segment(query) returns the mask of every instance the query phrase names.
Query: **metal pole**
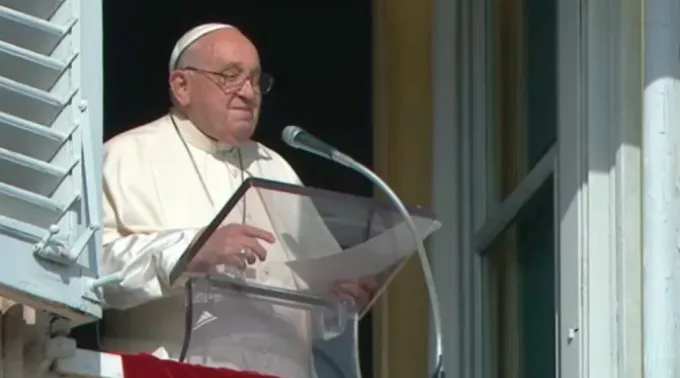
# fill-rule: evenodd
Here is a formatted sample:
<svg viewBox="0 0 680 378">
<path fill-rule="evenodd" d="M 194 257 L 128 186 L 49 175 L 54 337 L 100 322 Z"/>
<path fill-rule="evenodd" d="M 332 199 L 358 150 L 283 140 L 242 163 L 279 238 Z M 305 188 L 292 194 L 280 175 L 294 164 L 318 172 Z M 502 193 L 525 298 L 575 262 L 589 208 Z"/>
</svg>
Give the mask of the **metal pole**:
<svg viewBox="0 0 680 378">
<path fill-rule="evenodd" d="M 643 222 L 644 347 L 644 378 L 680 378 L 680 160 L 680 66 L 680 0 L 644 0 L 645 61 L 643 155 L 644 173 Z"/>
</svg>

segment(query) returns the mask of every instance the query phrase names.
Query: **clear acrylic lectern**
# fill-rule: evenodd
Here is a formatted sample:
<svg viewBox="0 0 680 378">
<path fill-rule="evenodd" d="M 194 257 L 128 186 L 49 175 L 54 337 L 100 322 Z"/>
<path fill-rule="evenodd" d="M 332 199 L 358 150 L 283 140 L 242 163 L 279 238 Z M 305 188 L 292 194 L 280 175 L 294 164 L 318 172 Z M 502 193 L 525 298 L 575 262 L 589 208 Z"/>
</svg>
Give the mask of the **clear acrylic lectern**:
<svg viewBox="0 0 680 378">
<path fill-rule="evenodd" d="M 416 240 L 397 209 L 390 204 L 356 196 L 250 177 L 241 186 L 224 207 L 187 250 L 171 274 L 172 282 L 189 276 L 190 298 L 187 302 L 191 321 L 187 341 L 185 362 L 254 371 L 284 378 L 360 378 L 356 336 L 359 318 L 369 309 L 373 302 L 360 309 L 337 293 L 338 283 L 359 279 L 371 280 L 379 289 L 373 300 L 381 293 L 406 259 L 416 251 Z M 228 225 L 243 223 L 269 231 L 277 237 L 274 244 L 261 243 L 267 250 L 267 259 L 244 268 L 224 265 L 202 272 L 187 272 L 188 263 L 211 238 L 220 237 L 220 229 Z M 431 214 L 422 208 L 409 209 L 421 238 L 425 238 L 441 226 Z"/>
</svg>

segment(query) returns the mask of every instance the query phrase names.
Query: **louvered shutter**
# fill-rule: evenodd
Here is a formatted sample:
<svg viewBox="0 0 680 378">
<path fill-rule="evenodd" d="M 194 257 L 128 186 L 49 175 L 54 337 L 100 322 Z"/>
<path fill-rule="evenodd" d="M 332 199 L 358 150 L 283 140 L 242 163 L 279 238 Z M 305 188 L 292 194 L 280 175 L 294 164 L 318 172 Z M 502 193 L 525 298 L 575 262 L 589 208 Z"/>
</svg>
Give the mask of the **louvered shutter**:
<svg viewBox="0 0 680 378">
<path fill-rule="evenodd" d="M 101 306 L 89 288 L 97 274 L 99 244 L 102 118 L 101 0 L 0 0 L 0 295 L 26 304 L 71 318 L 77 323 L 101 317 Z"/>
</svg>

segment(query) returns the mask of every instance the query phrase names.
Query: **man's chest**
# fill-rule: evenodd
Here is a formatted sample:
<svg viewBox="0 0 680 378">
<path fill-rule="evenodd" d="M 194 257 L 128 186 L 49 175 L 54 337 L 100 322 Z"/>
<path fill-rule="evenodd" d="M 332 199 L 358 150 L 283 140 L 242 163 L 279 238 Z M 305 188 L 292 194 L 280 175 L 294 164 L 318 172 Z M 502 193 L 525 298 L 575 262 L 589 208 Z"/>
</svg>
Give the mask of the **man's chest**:
<svg viewBox="0 0 680 378">
<path fill-rule="evenodd" d="M 217 213 L 225 206 L 247 178 L 252 177 L 261 177 L 273 180 L 282 180 L 273 163 L 266 164 L 251 161 L 244 164 L 210 156 L 199 156 L 191 160 L 174 159 L 172 163 L 166 162 L 157 168 L 154 173 L 155 187 L 158 193 L 158 204 L 161 208 L 162 217 L 165 228 L 203 227 L 212 220 Z M 246 216 L 245 210 L 250 195 L 246 195 L 242 200 L 235 204 L 230 215 L 230 219 L 240 215 Z"/>
</svg>

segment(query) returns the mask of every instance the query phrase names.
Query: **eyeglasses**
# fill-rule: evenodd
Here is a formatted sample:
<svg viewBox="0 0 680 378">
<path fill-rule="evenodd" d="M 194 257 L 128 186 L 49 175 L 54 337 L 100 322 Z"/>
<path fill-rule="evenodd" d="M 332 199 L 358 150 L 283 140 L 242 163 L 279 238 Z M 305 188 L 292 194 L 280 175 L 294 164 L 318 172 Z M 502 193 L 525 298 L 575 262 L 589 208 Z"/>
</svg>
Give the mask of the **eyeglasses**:
<svg viewBox="0 0 680 378">
<path fill-rule="evenodd" d="M 270 74 L 255 72 L 248 72 L 239 68 L 233 68 L 223 72 L 216 72 L 193 67 L 186 67 L 182 69 L 210 75 L 216 78 L 218 82 L 217 83 L 225 92 L 229 92 L 241 89 L 247 80 L 249 81 L 254 91 L 260 94 L 267 94 L 273 86 L 274 82 L 274 78 Z"/>
</svg>

